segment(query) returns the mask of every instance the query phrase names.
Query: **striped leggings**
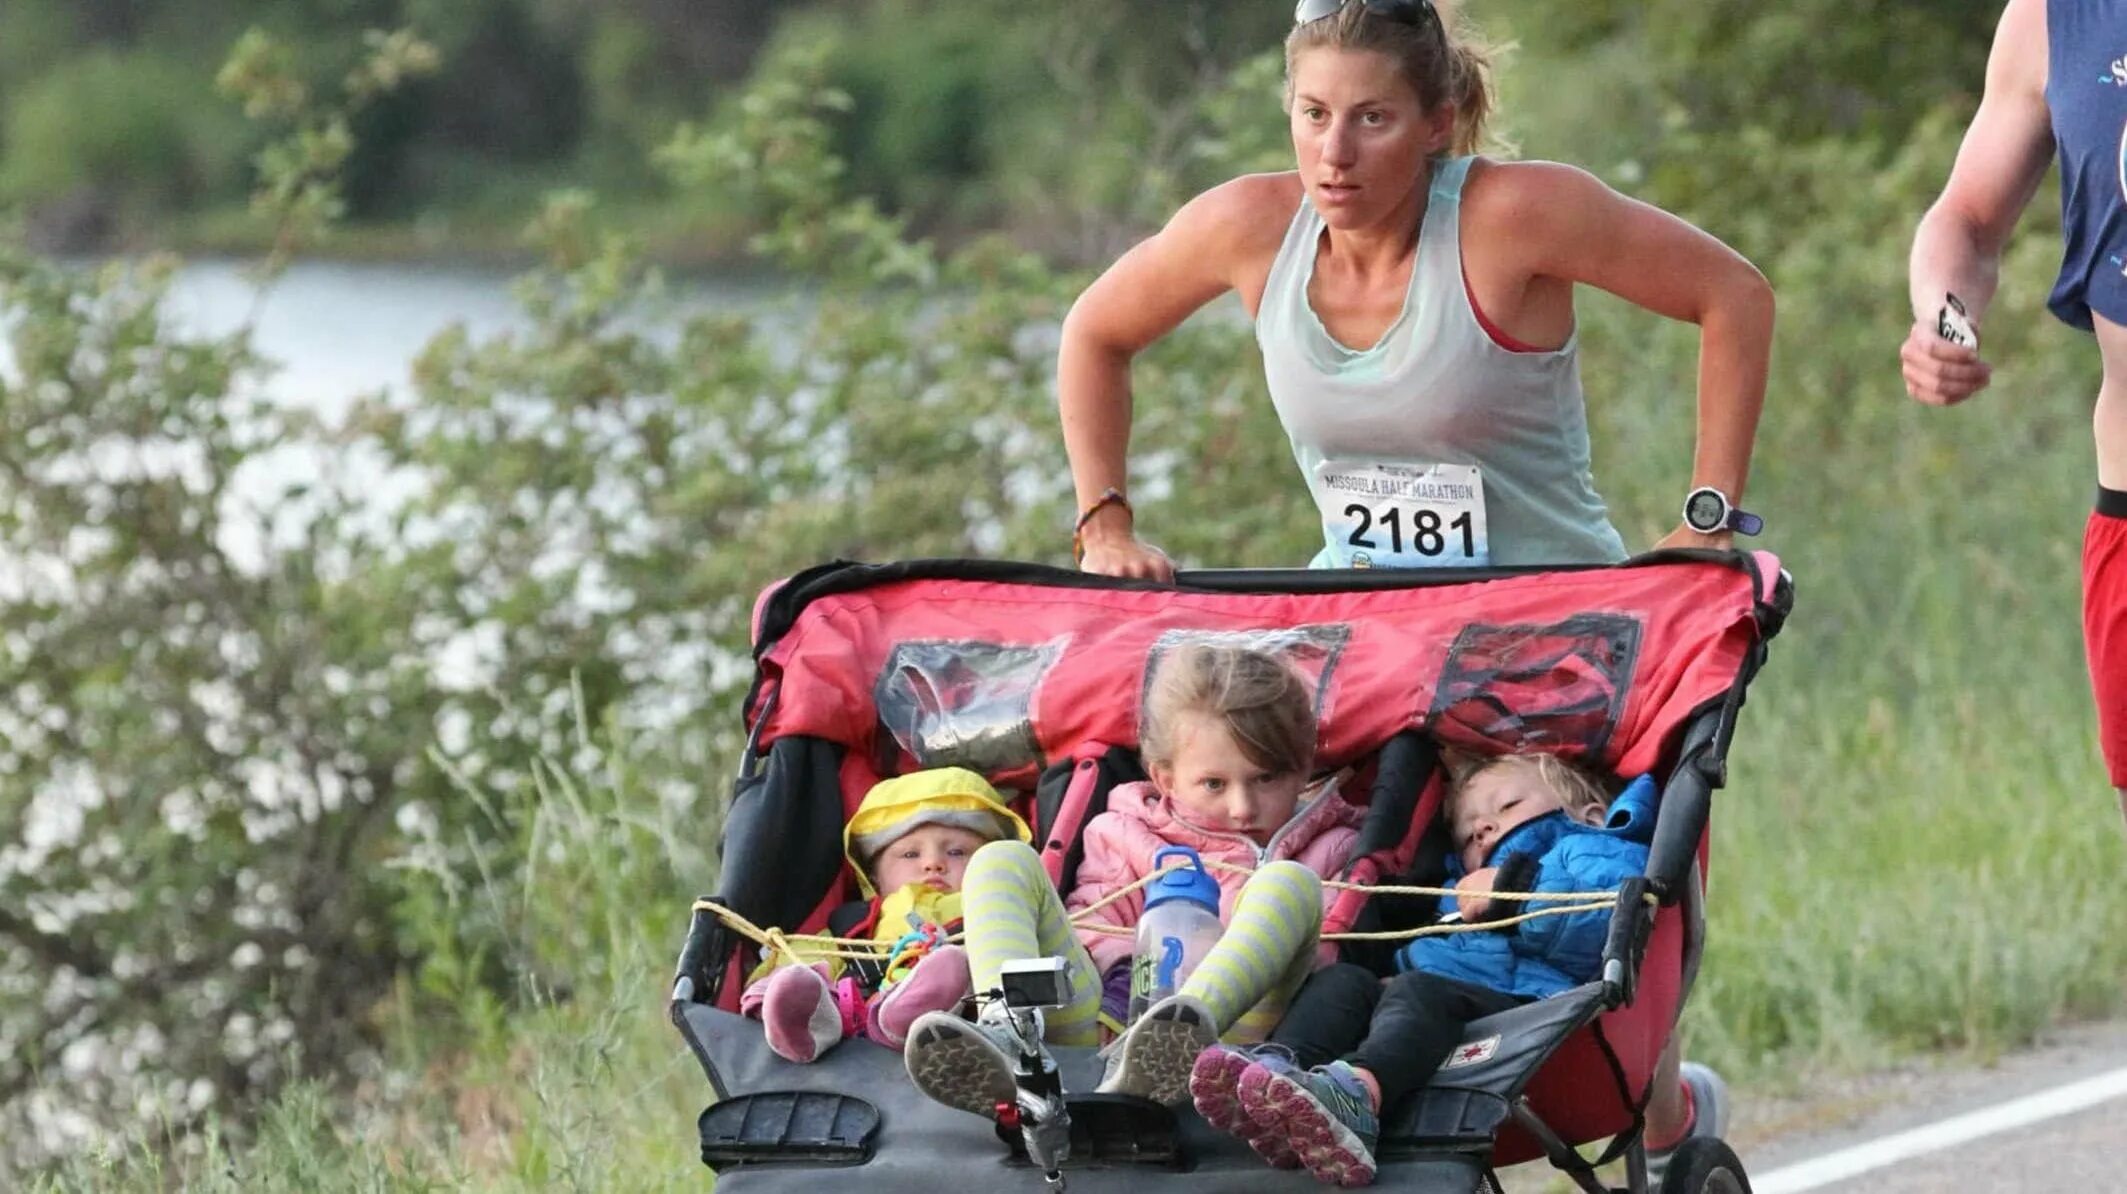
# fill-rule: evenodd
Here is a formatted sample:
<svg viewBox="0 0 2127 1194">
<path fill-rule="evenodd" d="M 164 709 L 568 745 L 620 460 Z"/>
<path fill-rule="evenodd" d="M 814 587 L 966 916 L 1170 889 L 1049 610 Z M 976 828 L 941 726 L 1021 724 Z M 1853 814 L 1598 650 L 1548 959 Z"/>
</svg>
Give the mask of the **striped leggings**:
<svg viewBox="0 0 2127 1194">
<path fill-rule="evenodd" d="M 1204 1002 L 1223 1037 L 1234 1042 L 1260 1041 L 1276 1024 L 1290 999 L 1314 968 L 1322 915 L 1321 881 L 1313 871 L 1290 860 L 1271 863 L 1249 878 L 1218 942 L 1184 984 L 1181 993 Z M 1059 1045 L 1098 1044 L 1102 977 L 1070 923 L 1062 900 L 1031 847 L 1015 840 L 984 844 L 971 859 L 963 881 L 963 919 L 973 987 L 978 993 L 998 988 L 1003 964 L 1016 959 L 1062 956 L 1069 966 L 1073 1000 L 1046 1015 L 1047 1039 Z"/>
</svg>

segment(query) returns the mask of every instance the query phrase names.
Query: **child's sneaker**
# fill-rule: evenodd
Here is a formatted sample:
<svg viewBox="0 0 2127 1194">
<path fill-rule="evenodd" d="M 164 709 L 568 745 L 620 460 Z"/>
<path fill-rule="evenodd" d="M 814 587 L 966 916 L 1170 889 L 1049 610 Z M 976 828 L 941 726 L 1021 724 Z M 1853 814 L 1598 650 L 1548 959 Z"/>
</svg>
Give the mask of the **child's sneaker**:
<svg viewBox="0 0 2127 1194">
<path fill-rule="evenodd" d="M 1217 1034 L 1209 1008 L 1196 998 L 1177 994 L 1152 1004 L 1111 1046 L 1105 1075 L 1097 1088 L 1099 1093 L 1131 1095 L 1172 1106 L 1188 1098 L 1192 1068 L 1199 1054 L 1216 1042 Z"/>
<path fill-rule="evenodd" d="M 1282 1133 L 1260 1129 L 1248 1114 L 1238 1097 L 1238 1085 L 1244 1073 L 1252 1067 L 1268 1072 L 1289 1071 L 1297 1068 L 1277 1045 L 1247 1047 L 1218 1044 L 1200 1053 L 1191 1071 L 1189 1087 L 1192 1100 L 1200 1115 L 1216 1130 L 1241 1138 L 1272 1168 L 1289 1169 L 1300 1167 L 1299 1157 Z"/>
<path fill-rule="evenodd" d="M 844 1018 L 827 980 L 811 965 L 790 965 L 775 970 L 761 984 L 759 1010 L 766 1040 L 773 1053 L 798 1064 L 810 1064 L 840 1041 L 844 1034 Z"/>
<path fill-rule="evenodd" d="M 1317 1180 L 1345 1187 L 1369 1186 L 1377 1173 L 1373 1151 L 1379 1136 L 1379 1123 L 1365 1086 L 1349 1066 L 1340 1061 L 1310 1070 L 1257 1073 L 1262 1067 L 1251 1067 L 1238 1088 L 1245 1109 L 1261 1129 L 1284 1134 L 1304 1165 Z"/>
<path fill-rule="evenodd" d="M 1682 1136 L 1659 1149 L 1647 1148 L 1648 1185 L 1650 1190 L 1659 1188 L 1669 1160 L 1685 1139 L 1707 1136 L 1720 1136 L 1725 1133 L 1729 1113 L 1726 1083 L 1716 1071 L 1702 1064 L 1688 1061 L 1680 1064 L 1679 1073 L 1687 1098 L 1688 1125 Z"/>
<path fill-rule="evenodd" d="M 993 1008 L 1002 1013 L 1002 1004 L 991 1004 L 976 1022 L 945 1012 L 929 1012 L 917 1018 L 909 1030 L 904 1053 L 905 1066 L 915 1086 L 928 1097 L 947 1106 L 995 1120 L 1000 1107 L 1017 1105 L 1015 1060 L 1018 1042 L 1007 1022 L 991 1013 Z"/>
<path fill-rule="evenodd" d="M 972 990 L 966 950 L 959 945 L 946 945 L 923 957 L 907 975 L 873 1000 L 868 1011 L 866 1035 L 874 1042 L 896 1049 L 903 1048 L 914 1021 L 930 1012 L 953 1012 Z"/>
</svg>

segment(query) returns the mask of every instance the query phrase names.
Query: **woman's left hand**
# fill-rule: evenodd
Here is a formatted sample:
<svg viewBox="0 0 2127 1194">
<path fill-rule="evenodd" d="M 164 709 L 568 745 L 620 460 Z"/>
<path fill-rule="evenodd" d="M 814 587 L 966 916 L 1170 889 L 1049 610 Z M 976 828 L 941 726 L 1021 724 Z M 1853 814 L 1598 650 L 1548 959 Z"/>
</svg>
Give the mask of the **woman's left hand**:
<svg viewBox="0 0 2127 1194">
<path fill-rule="evenodd" d="M 1654 550 L 1664 550 L 1680 548 L 1693 548 L 1729 551 L 1734 549 L 1733 532 L 1726 530 L 1710 534 L 1699 532 L 1686 525 L 1681 525 L 1654 545 Z"/>
</svg>

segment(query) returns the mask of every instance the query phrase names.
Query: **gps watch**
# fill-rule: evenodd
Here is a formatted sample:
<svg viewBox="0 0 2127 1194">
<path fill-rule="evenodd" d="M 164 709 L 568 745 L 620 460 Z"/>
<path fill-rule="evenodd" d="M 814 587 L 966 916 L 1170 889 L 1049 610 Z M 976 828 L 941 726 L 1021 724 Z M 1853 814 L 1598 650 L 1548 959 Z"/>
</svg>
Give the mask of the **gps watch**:
<svg viewBox="0 0 2127 1194">
<path fill-rule="evenodd" d="M 1748 536 L 1758 535 L 1763 527 L 1763 520 L 1759 516 L 1737 508 L 1722 490 L 1709 486 L 1703 486 L 1693 490 L 1687 495 L 1682 512 L 1684 522 L 1691 529 L 1702 534 L 1712 534 L 1727 530 Z"/>
</svg>

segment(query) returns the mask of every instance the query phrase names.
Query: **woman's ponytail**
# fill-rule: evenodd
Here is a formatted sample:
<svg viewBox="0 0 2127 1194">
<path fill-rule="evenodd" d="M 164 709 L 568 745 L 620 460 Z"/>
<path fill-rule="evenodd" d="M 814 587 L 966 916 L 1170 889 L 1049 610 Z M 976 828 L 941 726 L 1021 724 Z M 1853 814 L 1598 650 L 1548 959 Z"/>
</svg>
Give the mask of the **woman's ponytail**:
<svg viewBox="0 0 2127 1194">
<path fill-rule="evenodd" d="M 1479 153 L 1486 146 L 1490 123 L 1497 106 L 1494 72 L 1503 48 L 1484 40 L 1465 24 L 1457 0 L 1434 0 L 1447 57 L 1439 69 L 1445 85 L 1441 99 L 1455 104 L 1456 116 L 1451 152 L 1458 156 Z"/>
<path fill-rule="evenodd" d="M 1496 106 L 1496 92 L 1492 76 L 1495 52 L 1493 48 L 1469 40 L 1451 39 L 1448 49 L 1448 79 L 1447 98 L 1456 106 L 1455 126 L 1451 152 L 1458 156 L 1475 154 L 1485 147 L 1491 117 Z"/>
</svg>

